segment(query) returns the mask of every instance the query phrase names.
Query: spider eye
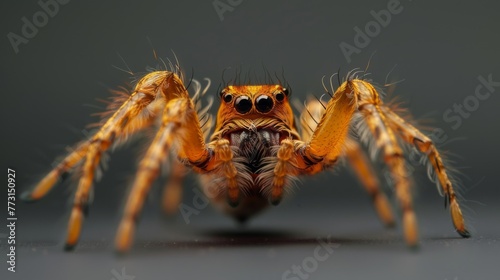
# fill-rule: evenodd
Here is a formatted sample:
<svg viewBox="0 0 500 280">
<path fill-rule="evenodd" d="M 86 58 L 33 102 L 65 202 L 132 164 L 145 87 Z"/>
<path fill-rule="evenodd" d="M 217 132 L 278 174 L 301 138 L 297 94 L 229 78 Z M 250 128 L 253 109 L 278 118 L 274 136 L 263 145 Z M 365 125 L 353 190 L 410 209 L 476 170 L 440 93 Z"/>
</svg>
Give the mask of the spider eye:
<svg viewBox="0 0 500 280">
<path fill-rule="evenodd" d="M 239 96 L 238 98 L 237 96 L 235 103 L 235 107 L 238 112 L 242 114 L 246 114 L 247 113 L 252 109 L 252 102 L 248 96 Z"/>
<path fill-rule="evenodd" d="M 266 95 L 260 95 L 256 100 L 256 109 L 261 113 L 266 113 L 270 111 L 273 107 L 274 103 L 272 98 Z"/>
<path fill-rule="evenodd" d="M 275 99 L 279 102 L 282 102 L 285 98 L 285 93 L 281 92 L 282 91 L 278 91 L 273 95 L 275 95 Z"/>
<path fill-rule="evenodd" d="M 227 95 L 226 93 L 223 97 L 224 102 L 228 103 L 232 101 L 233 99 L 233 95 L 229 93 Z"/>
<path fill-rule="evenodd" d="M 283 88 L 282 92 L 287 96 L 289 95 L 289 91 L 288 88 Z"/>
</svg>

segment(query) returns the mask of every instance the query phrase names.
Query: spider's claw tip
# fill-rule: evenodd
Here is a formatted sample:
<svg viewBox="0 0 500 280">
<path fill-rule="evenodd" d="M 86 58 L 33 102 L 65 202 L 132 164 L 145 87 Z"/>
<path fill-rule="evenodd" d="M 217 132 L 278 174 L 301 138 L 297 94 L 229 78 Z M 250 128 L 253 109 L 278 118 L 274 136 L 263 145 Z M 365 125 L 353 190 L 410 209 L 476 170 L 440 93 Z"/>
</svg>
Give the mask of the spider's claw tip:
<svg viewBox="0 0 500 280">
<path fill-rule="evenodd" d="M 274 206 L 275 206 L 279 205 L 281 201 L 281 197 L 275 197 L 277 198 L 272 198 L 270 201 L 270 203 Z"/>
<path fill-rule="evenodd" d="M 68 251 L 66 252 L 73 251 L 75 249 L 76 245 L 77 244 L 72 244 L 66 243 L 64 247 L 64 251 Z"/>
<path fill-rule="evenodd" d="M 32 196 L 30 191 L 26 191 L 24 192 L 20 195 L 20 199 L 25 202 L 29 202 L 29 203 L 37 201 L 37 200 L 32 197 L 34 196 Z"/>
<path fill-rule="evenodd" d="M 468 230 L 464 229 L 465 230 L 457 230 L 457 231 L 461 237 L 462 236 L 464 238 L 470 238 L 471 236 L 470 232 Z"/>
</svg>

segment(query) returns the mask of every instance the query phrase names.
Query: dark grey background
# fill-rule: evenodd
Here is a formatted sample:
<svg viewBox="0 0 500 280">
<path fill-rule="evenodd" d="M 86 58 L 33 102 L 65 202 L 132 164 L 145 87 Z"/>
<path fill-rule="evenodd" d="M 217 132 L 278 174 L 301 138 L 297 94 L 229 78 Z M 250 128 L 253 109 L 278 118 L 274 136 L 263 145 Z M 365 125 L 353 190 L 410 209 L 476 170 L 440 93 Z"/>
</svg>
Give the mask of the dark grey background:
<svg viewBox="0 0 500 280">
<path fill-rule="evenodd" d="M 393 67 L 397 65 L 389 77 L 390 82 L 402 80 L 393 94 L 399 96 L 417 119 L 431 119 L 431 125 L 444 131 L 448 140 L 439 147 L 450 155 L 461 175 L 465 212 L 474 237 L 468 240 L 456 238 L 447 211 L 423 167 L 415 167 L 416 205 L 422 240 L 421 251 L 414 253 L 405 247 L 399 230 L 388 231 L 381 227 L 362 188 L 345 168 L 313 178 L 304 178 L 298 190 L 281 205 L 256 218 L 243 230 L 211 208 L 204 209 L 186 225 L 180 215 L 166 220 L 160 215 L 158 185 L 145 209 L 132 254 L 122 259 L 112 255 L 112 243 L 129 181 L 133 176 L 138 157 L 147 142 L 137 141 L 113 153 L 105 177 L 96 185 L 95 199 L 76 253 L 62 253 L 72 183 L 63 184 L 38 204 L 17 206 L 18 273 L 12 274 L 2 267 L 2 279 L 113 279 L 113 270 L 144 279 L 281 279 L 283 272 L 311 256 L 318 245 L 316 238 L 328 238 L 339 247 L 309 275 L 310 279 L 499 279 L 498 170 L 499 105 L 498 88 L 455 130 L 442 114 L 473 95 L 480 75 L 500 82 L 498 1 L 486 1 L 462 4 L 455 1 L 402 1 L 403 12 L 393 16 L 390 23 L 348 64 L 339 47 L 340 42 L 353 43 L 355 26 L 362 28 L 373 19 L 369 12 L 385 9 L 389 1 L 243 1 L 220 20 L 211 1 L 70 1 L 15 53 L 7 37 L 8 32 L 20 33 L 24 16 L 30 19 L 40 8 L 36 1 L 2 1 L 1 6 L 2 99 L 1 103 L 2 139 L 2 166 L 16 168 L 18 193 L 29 188 L 49 170 L 54 158 L 61 155 L 66 147 L 85 137 L 81 131 L 87 124 L 98 120 L 88 115 L 101 111 L 103 105 L 95 100 L 109 97 L 108 90 L 126 84 L 131 77 L 111 66 L 125 67 L 117 53 L 121 55 L 134 72 L 145 72 L 145 67 L 158 65 L 152 54 L 152 45 L 162 58 L 172 57 L 171 50 L 175 51 L 188 76 L 194 68 L 194 78 L 210 77 L 215 84 L 209 94 L 214 94 L 223 70 L 228 66 L 261 71 L 262 63 L 271 71 L 281 73 L 282 67 L 297 99 L 304 99 L 307 93 L 322 93 L 321 76 L 364 66 L 374 52 L 370 67 L 373 80 L 382 85 Z M 184 203 L 190 205 L 196 181 L 191 177 L 186 184 Z M 4 237 L 0 259 L 6 259 Z M 6 190 L 0 196 L 5 210 Z"/>
</svg>

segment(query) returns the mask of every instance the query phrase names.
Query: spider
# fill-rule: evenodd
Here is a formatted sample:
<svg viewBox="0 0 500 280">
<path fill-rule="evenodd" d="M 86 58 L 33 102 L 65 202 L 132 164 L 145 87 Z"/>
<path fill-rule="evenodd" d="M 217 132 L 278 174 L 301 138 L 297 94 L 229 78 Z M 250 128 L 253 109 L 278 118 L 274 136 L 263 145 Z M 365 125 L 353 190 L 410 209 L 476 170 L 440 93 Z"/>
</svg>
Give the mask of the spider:
<svg viewBox="0 0 500 280">
<path fill-rule="evenodd" d="M 163 207 L 171 213 L 179 206 L 182 179 L 187 168 L 199 174 L 203 191 L 215 206 L 242 222 L 270 205 L 278 205 L 298 175 L 312 175 L 331 168 L 344 158 L 352 167 L 370 196 L 380 219 L 387 226 L 394 225 L 395 221 L 388 199 L 381 189 L 370 161 L 360 144 L 361 140 L 371 143 L 370 150 L 379 153 L 391 174 L 396 199 L 400 207 L 404 238 L 409 247 L 418 245 L 418 233 L 416 217 L 413 209 L 409 178 L 405 166 L 404 145 L 414 148 L 428 159 L 429 168 L 435 172 L 439 190 L 445 197 L 445 204 L 449 205 L 454 228 L 463 237 L 469 237 L 456 194 L 441 156 L 431 140 L 382 101 L 380 90 L 358 75 L 360 71 L 351 71 L 335 91 L 330 80 L 330 89 L 322 85 L 330 98 L 326 104 L 319 99 L 306 101 L 297 122 L 292 111 L 289 89 L 281 81 L 267 84 L 227 84 L 220 92 L 220 104 L 211 136 L 207 137 L 212 130 L 213 118 L 207 112 L 209 107 L 200 107 L 200 98 L 208 91 L 210 80 L 203 89 L 198 81 L 192 80 L 196 94 L 190 98 L 180 66 L 171 64 L 168 69 L 150 72 L 139 79 L 131 94 L 123 93 L 110 104 L 97 132 L 89 139 L 81 143 L 71 152 L 30 191 L 23 194 L 22 198 L 27 201 L 39 200 L 49 192 L 60 178 L 78 167 L 81 171 L 69 220 L 65 248 L 73 249 L 78 241 L 98 165 L 105 152 L 113 145 L 125 141 L 127 137 L 159 123 L 155 136 L 139 164 L 116 236 L 115 249 L 123 253 L 131 247 L 137 219 L 152 184 L 160 173 L 162 164 L 171 157 L 171 172 L 163 195 Z M 355 137 L 350 131 L 356 132 L 360 137 Z"/>
</svg>

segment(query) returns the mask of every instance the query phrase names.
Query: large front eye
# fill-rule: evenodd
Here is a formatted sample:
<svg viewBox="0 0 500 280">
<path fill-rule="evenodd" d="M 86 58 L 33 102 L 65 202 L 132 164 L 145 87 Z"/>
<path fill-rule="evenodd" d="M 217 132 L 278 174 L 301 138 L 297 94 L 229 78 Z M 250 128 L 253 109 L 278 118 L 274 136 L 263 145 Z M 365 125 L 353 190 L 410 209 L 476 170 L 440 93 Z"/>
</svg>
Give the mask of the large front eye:
<svg viewBox="0 0 500 280">
<path fill-rule="evenodd" d="M 235 105 L 234 105 L 236 109 L 239 113 L 244 114 L 248 113 L 252 108 L 252 102 L 248 96 L 240 96 L 236 98 Z"/>
<path fill-rule="evenodd" d="M 261 113 L 266 113 L 272 110 L 274 103 L 272 98 L 266 95 L 260 95 L 256 100 L 256 109 Z"/>
</svg>

